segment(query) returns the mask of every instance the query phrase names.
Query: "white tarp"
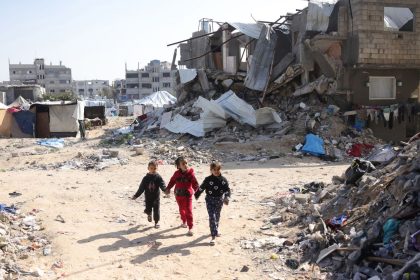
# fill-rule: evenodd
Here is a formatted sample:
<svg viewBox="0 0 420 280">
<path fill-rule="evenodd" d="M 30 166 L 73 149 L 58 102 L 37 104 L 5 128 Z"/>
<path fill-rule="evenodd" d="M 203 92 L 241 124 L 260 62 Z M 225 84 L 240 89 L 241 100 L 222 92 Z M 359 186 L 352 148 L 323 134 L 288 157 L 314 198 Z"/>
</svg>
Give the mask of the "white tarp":
<svg viewBox="0 0 420 280">
<path fill-rule="evenodd" d="M 139 116 L 143 115 L 144 110 L 144 106 L 140 104 L 134 104 L 133 107 L 133 115 L 135 116 Z"/>
<path fill-rule="evenodd" d="M 172 121 L 167 124 L 166 124 L 164 128 L 174 133 L 187 133 L 197 137 L 204 137 L 205 133 L 203 127 L 203 125 L 201 121 L 193 121 L 189 120 L 179 114 L 174 117 Z"/>
<path fill-rule="evenodd" d="M 200 115 L 205 117 L 211 115 L 224 119 L 227 119 L 228 116 L 224 109 L 215 101 L 214 100 L 210 100 L 210 101 L 200 96 L 193 106 L 198 107 L 203 109 L 203 113 Z"/>
<path fill-rule="evenodd" d="M 177 99 L 177 98 L 168 92 L 166 91 L 158 91 L 136 102 L 136 104 L 146 105 L 150 105 L 154 107 L 155 108 L 162 108 L 166 105 L 171 105 L 176 103 Z"/>
<path fill-rule="evenodd" d="M 263 27 L 263 24 L 249 23 L 244 23 L 232 22 L 227 23 L 230 25 L 240 32 L 250 37 L 255 39 L 259 39 L 261 31 Z"/>
<path fill-rule="evenodd" d="M 77 105 L 72 115 L 73 118 L 77 120 L 84 120 L 84 110 L 86 103 L 83 101 L 77 101 Z"/>
<path fill-rule="evenodd" d="M 167 112 L 163 114 L 161 118 L 160 127 L 161 129 L 165 127 L 171 120 L 172 116 L 172 112 Z"/>
<path fill-rule="evenodd" d="M 269 108 L 262 108 L 258 110 L 254 110 L 252 106 L 237 96 L 234 92 L 230 90 L 224 94 L 218 99 L 215 102 L 221 106 L 226 112 L 230 116 L 240 123 L 245 123 L 255 127 L 262 125 L 274 123 L 274 122 L 279 123 L 281 122 L 281 118 L 273 109 Z"/>
<path fill-rule="evenodd" d="M 331 1 L 323 0 L 322 1 L 316 0 L 311 0 L 308 4 L 307 23 L 306 30 L 311 31 L 317 31 L 326 32 L 328 28 L 329 22 L 330 17 L 335 5 L 339 0 L 329 0 Z"/>
<path fill-rule="evenodd" d="M 9 108 L 10 107 L 0 102 L 0 110 L 5 110 Z"/>
<path fill-rule="evenodd" d="M 270 108 L 262 108 L 255 111 L 252 106 L 241 99 L 231 90 L 223 94 L 218 100 L 208 100 L 201 97 L 192 106 L 202 108 L 203 111 L 200 115 L 200 119 L 196 121 L 189 120 L 178 114 L 168 123 L 168 117 L 170 120 L 170 115 L 165 115 L 171 113 L 166 113 L 162 118 L 161 128 L 164 128 L 174 133 L 187 133 L 197 137 L 204 137 L 205 133 L 213 130 L 217 128 L 221 128 L 226 126 L 226 119 L 231 117 L 241 123 L 246 123 L 254 127 L 275 123 L 281 123 L 281 119 L 274 109 Z M 165 117 L 165 124 L 163 124 L 164 119 Z"/>
<path fill-rule="evenodd" d="M 406 23 L 414 18 L 414 16 L 412 12 L 409 8 L 401 7 L 385 7 L 384 10 L 384 25 L 385 29 L 390 30 L 397 31 L 401 29 Z"/>
<path fill-rule="evenodd" d="M 196 78 L 197 74 L 197 70 L 195 69 L 180 69 L 178 70 L 179 72 L 180 80 L 181 84 L 185 84 L 189 82 L 190 82 Z"/>
<path fill-rule="evenodd" d="M 54 106 L 49 106 L 50 128 L 50 132 L 78 132 L 78 124 L 75 118 L 72 117 L 77 107 L 76 103 L 74 105 Z"/>
<path fill-rule="evenodd" d="M 97 107 L 101 106 L 105 107 L 106 105 L 106 101 L 104 100 L 84 100 L 85 106 L 86 107 Z"/>
<path fill-rule="evenodd" d="M 9 105 L 9 107 L 20 107 L 25 110 L 28 110 L 30 106 L 29 102 L 21 96 L 19 96 L 14 102 Z"/>
</svg>

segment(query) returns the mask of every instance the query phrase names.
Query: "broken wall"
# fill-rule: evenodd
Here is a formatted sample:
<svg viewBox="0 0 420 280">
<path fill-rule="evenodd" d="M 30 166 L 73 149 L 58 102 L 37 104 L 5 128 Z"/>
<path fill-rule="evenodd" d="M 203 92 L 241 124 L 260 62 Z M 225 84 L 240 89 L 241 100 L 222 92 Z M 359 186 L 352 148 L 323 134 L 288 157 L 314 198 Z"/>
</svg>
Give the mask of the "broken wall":
<svg viewBox="0 0 420 280">
<path fill-rule="evenodd" d="M 403 65 L 407 68 L 414 67 L 420 67 L 420 45 L 416 43 L 420 42 L 420 2 L 417 0 L 394 0 L 390 1 L 376 0 L 350 0 L 353 18 L 349 17 L 349 31 L 353 30 L 355 36 L 353 44 L 358 50 L 358 57 L 354 60 L 358 64 L 364 64 Z M 385 31 L 384 24 L 384 7 L 406 7 L 411 8 L 414 14 L 414 32 L 404 31 Z"/>
</svg>

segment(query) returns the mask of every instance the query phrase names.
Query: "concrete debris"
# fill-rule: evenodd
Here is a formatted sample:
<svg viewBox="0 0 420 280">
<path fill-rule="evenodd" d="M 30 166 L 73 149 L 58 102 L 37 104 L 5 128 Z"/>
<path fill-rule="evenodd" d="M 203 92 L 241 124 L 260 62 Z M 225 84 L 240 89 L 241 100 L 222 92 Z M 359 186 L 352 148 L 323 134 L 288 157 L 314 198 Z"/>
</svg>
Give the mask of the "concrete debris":
<svg viewBox="0 0 420 280">
<path fill-rule="evenodd" d="M 316 263 L 322 271 L 329 273 L 333 279 L 402 279 L 403 275 L 417 275 L 420 270 L 420 240 L 419 236 L 420 220 L 420 205 L 419 201 L 420 181 L 420 139 L 393 149 L 393 156 L 385 156 L 386 164 L 381 160 L 376 163 L 376 168 L 370 170 L 369 174 L 363 174 L 351 185 L 344 184 L 345 178 L 333 178 L 332 184 L 323 184 L 324 187 L 316 187 L 318 183 L 308 184 L 304 187 L 312 189 L 303 197 L 299 192 L 301 188 L 292 188 L 289 196 L 283 196 L 278 199 L 272 215 L 281 218 L 281 223 L 295 230 L 297 242 L 285 251 L 284 241 L 277 237 L 272 238 L 275 242 L 269 244 L 277 246 L 279 257 L 286 260 L 291 253 L 298 256 L 297 263 Z M 242 241 L 241 247 L 245 249 L 264 249 L 265 240 Z M 370 156 L 376 156 L 379 151 L 389 151 L 389 148 L 374 150 Z M 283 236 L 280 232 L 274 235 Z"/>
</svg>

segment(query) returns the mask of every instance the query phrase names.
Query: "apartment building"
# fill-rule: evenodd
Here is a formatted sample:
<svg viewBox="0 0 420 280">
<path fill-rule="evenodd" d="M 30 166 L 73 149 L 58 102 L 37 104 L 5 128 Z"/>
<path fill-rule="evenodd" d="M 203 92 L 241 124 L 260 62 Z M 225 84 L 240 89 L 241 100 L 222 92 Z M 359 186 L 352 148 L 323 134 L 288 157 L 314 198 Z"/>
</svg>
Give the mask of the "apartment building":
<svg viewBox="0 0 420 280">
<path fill-rule="evenodd" d="M 81 97 L 89 98 L 93 98 L 98 95 L 107 94 L 112 91 L 108 80 L 79 80 L 77 81 L 73 81 L 72 85 L 73 91 L 76 94 Z"/>
<path fill-rule="evenodd" d="M 175 78 L 175 74 L 177 70 L 171 70 L 171 63 L 167 62 L 162 62 L 158 60 L 152 60 L 146 67 L 142 69 L 132 70 L 126 70 L 126 88 L 125 99 L 132 100 L 140 99 L 155 92 L 164 90 L 174 94 Z"/>
<path fill-rule="evenodd" d="M 36 84 L 41 86 L 45 88 L 47 93 L 63 93 L 72 91 L 72 76 L 71 69 L 63 65 L 60 60 L 59 65 L 45 64 L 45 60 L 42 58 L 36 58 L 33 64 L 9 64 L 9 76 L 11 82 L 21 82 L 24 84 Z"/>
</svg>

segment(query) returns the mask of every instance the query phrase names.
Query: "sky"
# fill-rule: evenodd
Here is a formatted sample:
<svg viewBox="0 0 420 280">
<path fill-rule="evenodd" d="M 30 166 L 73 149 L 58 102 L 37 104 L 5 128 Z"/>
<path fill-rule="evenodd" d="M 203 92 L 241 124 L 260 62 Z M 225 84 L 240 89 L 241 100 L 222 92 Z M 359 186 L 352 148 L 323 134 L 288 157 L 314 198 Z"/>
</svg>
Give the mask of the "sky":
<svg viewBox="0 0 420 280">
<path fill-rule="evenodd" d="M 247 22 L 256 22 L 253 20 L 275 21 L 282 15 L 307 6 L 308 1 L 300 0 L 279 1 L 221 0 L 204 1 L 182 0 L 173 1 L 153 0 L 146 1 L 140 0 L 60 0 L 0 0 L 0 81 L 9 81 L 8 62 L 30 64 L 36 58 L 45 58 L 46 63 L 59 64 L 60 61 L 72 70 L 72 78 L 76 80 L 97 79 L 113 80 L 117 78 L 124 78 L 126 62 L 129 69 L 137 69 L 138 62 L 143 67 L 151 60 L 171 61 L 176 46 L 166 47 L 167 44 L 190 38 L 193 32 L 198 30 L 198 23 L 201 18 L 209 18 L 216 21 Z"/>
</svg>

